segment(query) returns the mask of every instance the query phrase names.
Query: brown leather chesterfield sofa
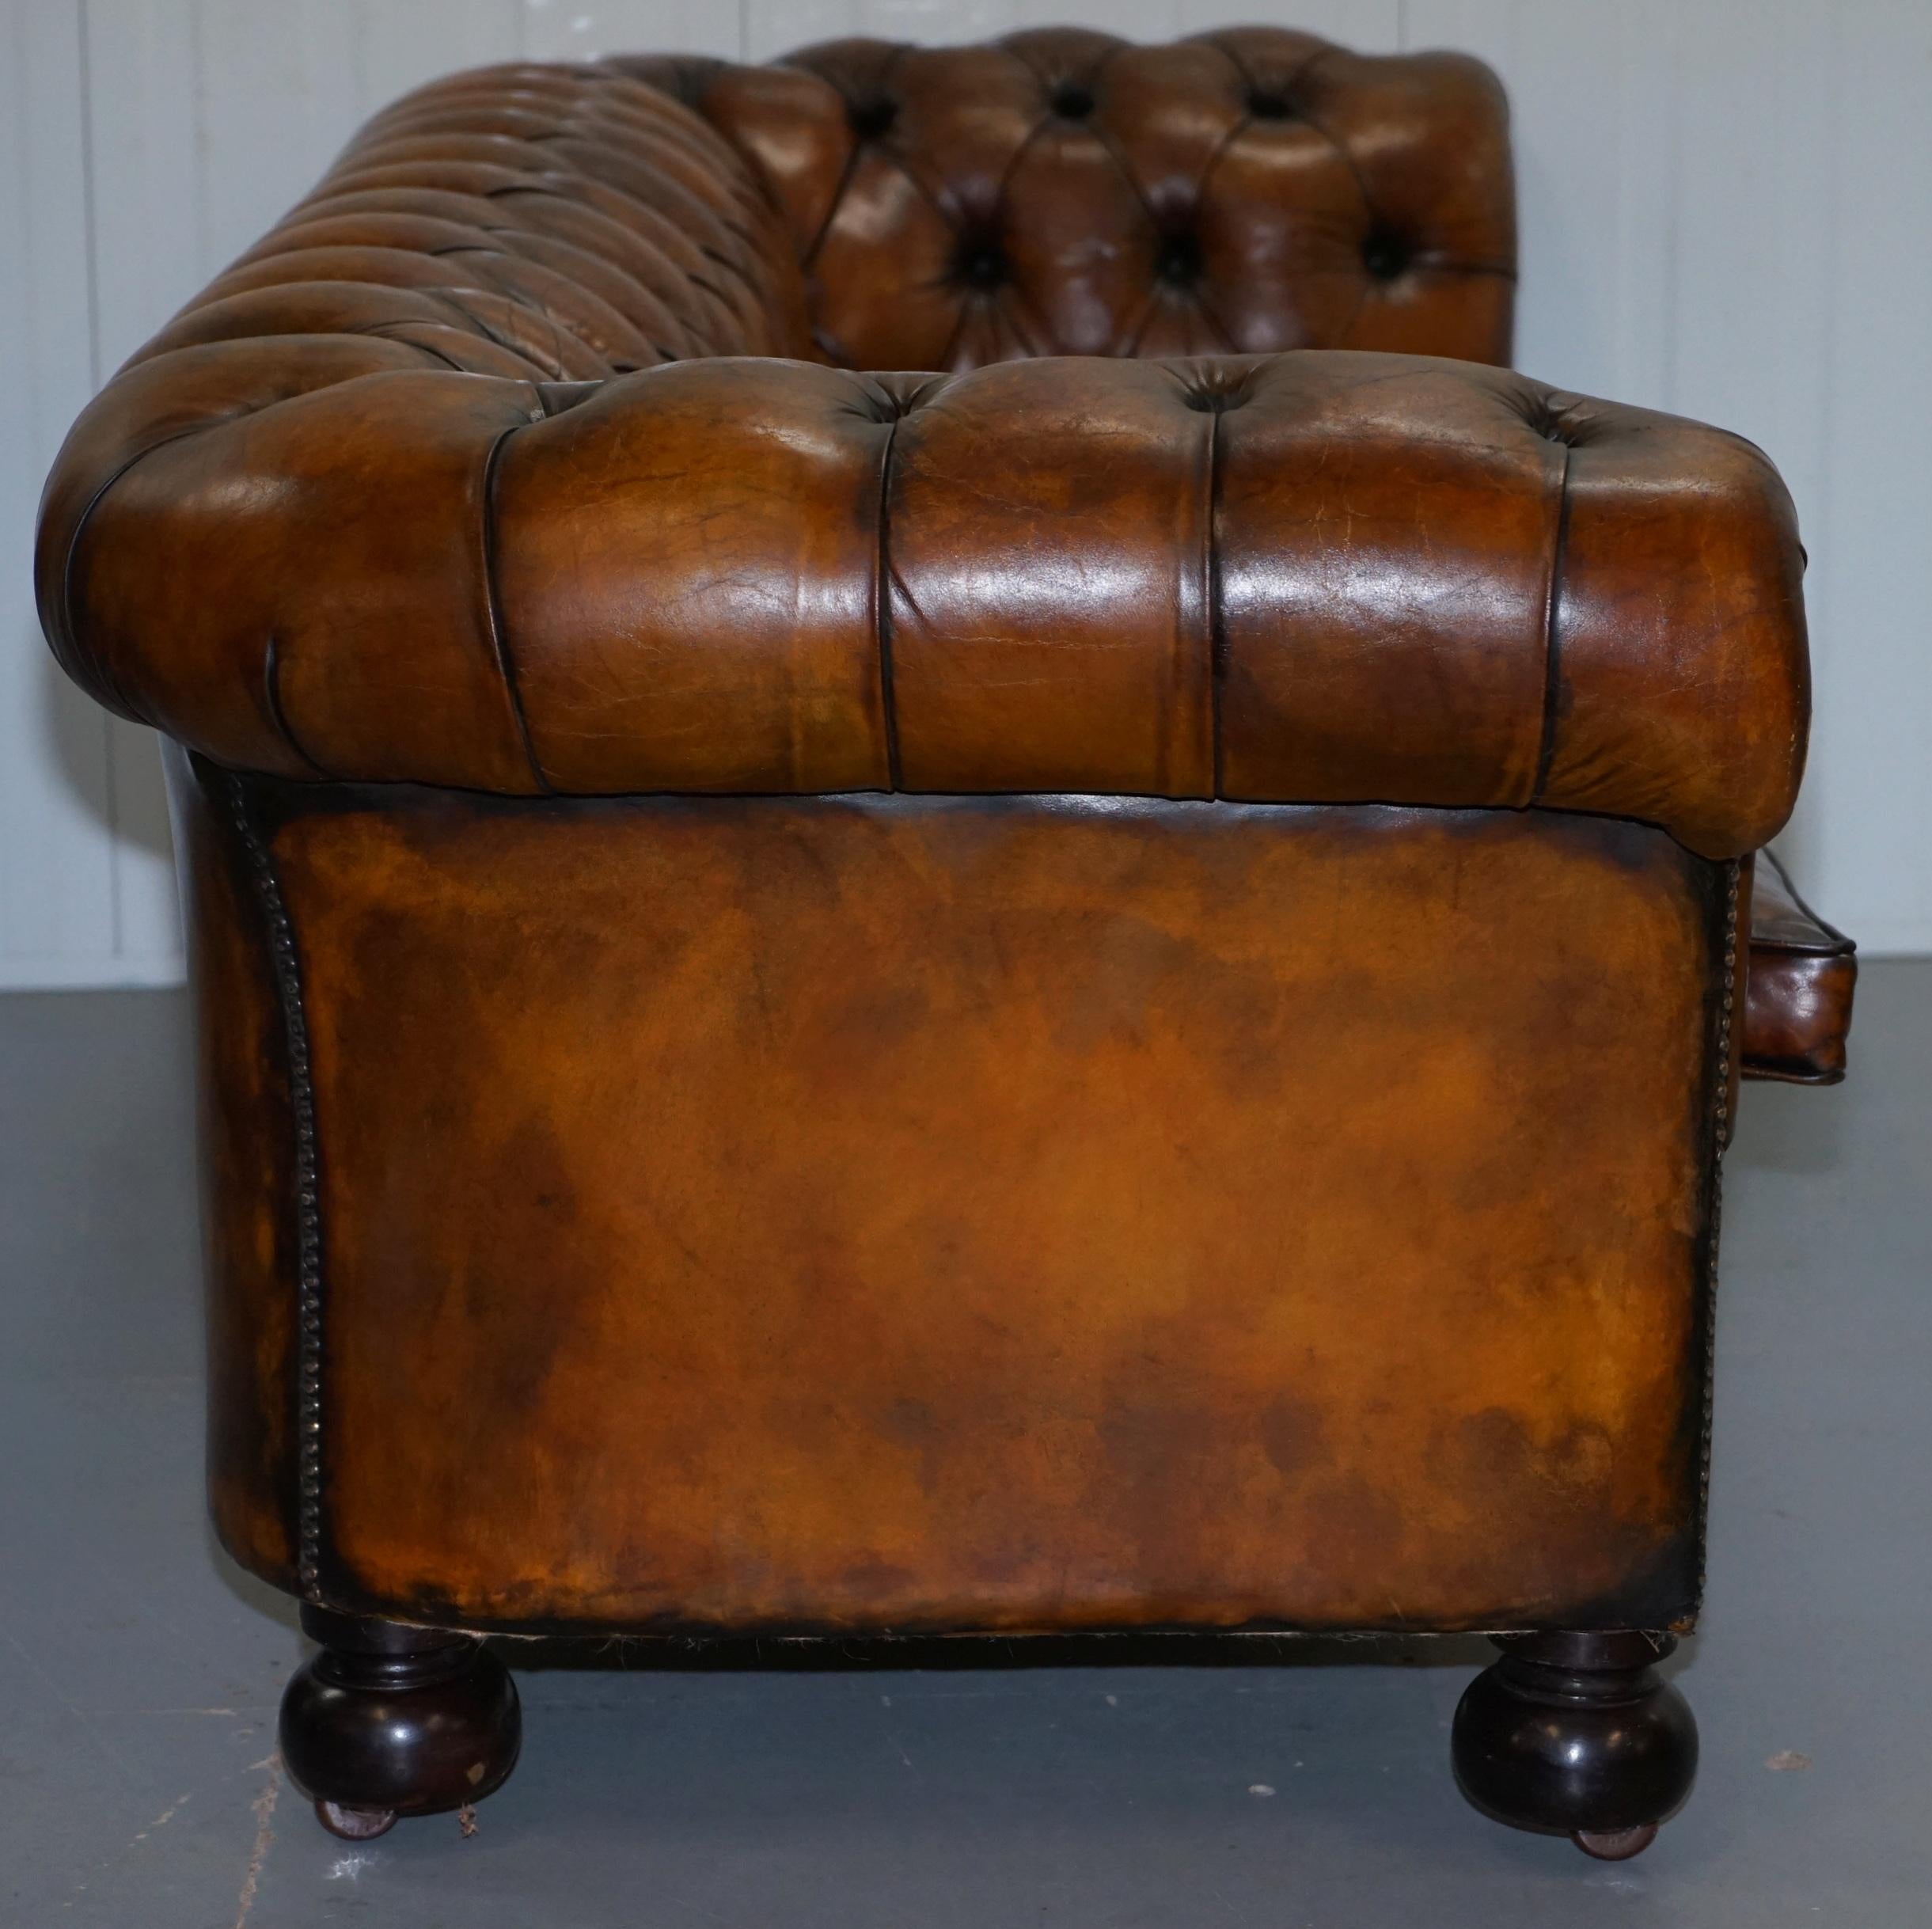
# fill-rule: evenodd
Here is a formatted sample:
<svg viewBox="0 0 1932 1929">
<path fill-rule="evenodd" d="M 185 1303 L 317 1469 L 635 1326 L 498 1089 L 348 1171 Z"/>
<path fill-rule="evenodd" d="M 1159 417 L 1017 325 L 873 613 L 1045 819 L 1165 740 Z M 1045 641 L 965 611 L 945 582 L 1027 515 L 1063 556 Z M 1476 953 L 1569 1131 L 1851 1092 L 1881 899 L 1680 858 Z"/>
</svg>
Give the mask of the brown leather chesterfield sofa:
<svg viewBox="0 0 1932 1929">
<path fill-rule="evenodd" d="M 1801 556 L 1786 491 L 1759 450 L 1695 423 L 1561 393 L 1508 370 L 1515 244 L 1504 99 L 1486 70 L 1454 55 L 1364 59 L 1300 34 L 1254 28 L 1150 49 L 1070 30 L 938 52 L 845 41 L 764 68 L 670 59 L 492 69 L 422 89 L 370 123 L 317 191 L 132 359 L 76 425 L 46 492 L 40 605 L 59 659 L 103 703 L 168 737 L 200 1017 L 215 1522 L 237 1560 L 294 1595 L 321 1651 L 289 1690 L 282 1746 L 328 1826 L 352 1836 L 488 1794 L 518 1752 L 517 1697 L 484 1633 L 1490 1631 L 1504 1647 L 1458 1715 L 1455 1766 L 1478 1806 L 1614 1856 L 1641 1848 L 1690 1787 L 1695 1730 L 1653 1665 L 1696 1620 L 1702 1587 L 1719 1171 L 1740 1076 L 1839 1076 L 1853 961 L 1754 856 L 1792 808 L 1807 732 Z"/>
</svg>

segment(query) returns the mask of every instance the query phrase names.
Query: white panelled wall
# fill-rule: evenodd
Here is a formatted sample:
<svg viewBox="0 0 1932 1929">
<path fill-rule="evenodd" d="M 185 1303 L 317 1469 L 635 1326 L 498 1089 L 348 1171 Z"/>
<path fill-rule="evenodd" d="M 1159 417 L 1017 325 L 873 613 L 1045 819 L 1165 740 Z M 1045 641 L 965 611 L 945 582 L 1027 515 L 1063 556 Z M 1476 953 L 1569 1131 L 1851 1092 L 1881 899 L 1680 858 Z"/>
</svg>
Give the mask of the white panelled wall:
<svg viewBox="0 0 1932 1929">
<path fill-rule="evenodd" d="M 1920 625 L 1932 602 L 1932 465 L 1919 447 L 1932 408 L 1932 0 L 1307 0 L 1262 15 L 1247 0 L 0 0 L 0 987 L 170 982 L 182 967 L 156 750 L 147 732 L 108 721 L 59 676 L 38 637 L 28 559 L 37 488 L 66 423 L 117 363 L 309 186 L 363 116 L 434 73 L 506 57 L 579 58 L 614 50 L 695 49 L 757 59 L 848 32 L 928 40 L 972 39 L 1031 21 L 1074 21 L 1153 39 L 1259 15 L 1372 50 L 1452 45 L 1480 54 L 1501 73 L 1513 98 L 1524 230 L 1517 363 L 1564 387 L 1699 416 L 1744 432 L 1768 449 L 1792 486 L 1812 560 L 1808 589 L 1818 697 L 1810 777 L 1782 852 L 1820 908 L 1873 951 L 1932 951 L 1932 662 Z"/>
</svg>

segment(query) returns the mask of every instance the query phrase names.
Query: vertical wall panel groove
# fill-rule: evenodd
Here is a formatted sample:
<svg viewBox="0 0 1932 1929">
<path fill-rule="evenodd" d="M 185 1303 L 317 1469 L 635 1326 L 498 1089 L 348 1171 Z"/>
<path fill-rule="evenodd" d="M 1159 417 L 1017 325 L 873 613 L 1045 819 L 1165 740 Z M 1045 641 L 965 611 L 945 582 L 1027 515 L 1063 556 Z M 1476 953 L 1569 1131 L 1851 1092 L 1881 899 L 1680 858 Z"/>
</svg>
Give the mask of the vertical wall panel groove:
<svg viewBox="0 0 1932 1929">
<path fill-rule="evenodd" d="M 1832 192 L 1816 244 L 1816 272 L 1837 295 L 1828 423 L 1820 465 L 1832 477 L 1831 555 L 1818 558 L 1827 592 L 1813 621 L 1829 676 L 1812 750 L 1813 807 L 1802 880 L 1870 949 L 1932 951 L 1932 656 L 1925 638 L 1925 611 L 1932 598 L 1932 485 L 1922 442 L 1932 411 L 1932 357 L 1926 354 L 1927 317 L 1932 317 L 1932 11 L 1920 0 L 1864 0 L 1832 15 L 1842 110 L 1833 125 Z"/>
<path fill-rule="evenodd" d="M 4 601 L 0 601 L 0 985 L 91 982 L 114 976 L 113 886 L 106 733 L 101 716 L 58 675 L 40 637 L 30 575 L 29 538 L 42 477 L 70 419 L 92 388 L 82 25 L 79 0 L 40 0 L 0 15 L 0 147 L 8 182 L 0 210 L 0 521 Z"/>
</svg>

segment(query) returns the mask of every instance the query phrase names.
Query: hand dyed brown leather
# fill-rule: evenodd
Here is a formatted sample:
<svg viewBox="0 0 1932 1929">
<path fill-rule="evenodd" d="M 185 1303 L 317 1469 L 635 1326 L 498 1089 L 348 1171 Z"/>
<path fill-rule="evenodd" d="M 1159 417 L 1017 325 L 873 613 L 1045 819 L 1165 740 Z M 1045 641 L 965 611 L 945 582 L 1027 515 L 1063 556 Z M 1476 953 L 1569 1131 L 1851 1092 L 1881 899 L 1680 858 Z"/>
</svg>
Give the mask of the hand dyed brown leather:
<svg viewBox="0 0 1932 1929">
<path fill-rule="evenodd" d="M 961 368 L 1041 353 L 1157 356 L 1338 346 L 1508 361 L 1515 273 L 1514 204 L 1504 95 L 1489 70 L 1459 55 L 1361 57 L 1303 32 L 1249 27 L 1145 47 L 1082 28 L 1031 29 L 985 46 L 932 49 L 861 39 L 830 43 L 768 67 L 677 58 L 623 59 L 611 64 L 677 94 L 743 153 L 783 218 L 809 280 L 814 342 L 833 363 L 863 368 Z"/>
<path fill-rule="evenodd" d="M 47 621 L 66 663 L 104 701 L 222 762 L 290 777 L 433 783 L 511 792 L 1062 791 L 1251 800 L 1572 807 L 1648 818 L 1713 857 L 1755 849 L 1787 815 L 1801 767 L 1807 690 L 1797 545 L 1787 496 L 1764 458 L 1735 438 L 1467 365 L 1327 351 L 1195 363 L 1033 361 L 948 379 L 870 378 L 791 363 L 707 359 L 569 391 L 441 373 L 342 374 L 365 351 L 304 335 L 153 355 L 108 389 L 82 423 L 51 492 L 41 545 Z M 409 511 L 367 480 L 393 476 Z"/>
<path fill-rule="evenodd" d="M 1502 99 L 1484 69 L 1449 55 L 1377 60 L 1258 28 L 1150 50 L 1068 31 L 938 51 L 844 42 L 765 69 L 679 60 L 490 70 L 427 87 L 370 123 L 321 188 L 131 361 L 77 423 L 47 487 L 37 557 L 42 617 L 62 663 L 104 703 L 168 735 L 200 1012 L 215 1522 L 238 1560 L 301 1597 L 324 1653 L 291 1688 L 283 1742 L 294 1778 L 348 1834 L 495 1786 L 515 1756 L 514 1697 L 498 1664 L 448 1631 L 970 1632 L 1190 1628 L 1505 1630 L 1520 1638 L 1464 1707 L 1458 1771 L 1481 1806 L 1630 1853 L 1688 1787 L 1695 1730 L 1647 1663 L 1700 1601 L 1718 1168 L 1737 1077 L 1832 1073 L 1849 1017 L 1850 964 L 1751 863 L 1796 796 L 1809 708 L 1799 552 L 1788 496 L 1759 450 L 1712 428 L 1555 391 L 1505 367 L 1514 241 Z"/>
<path fill-rule="evenodd" d="M 1796 1084 L 1830 1084 L 1843 1080 L 1857 970 L 1855 947 L 1850 939 L 1824 922 L 1805 903 L 1774 855 L 1767 851 L 1759 856 L 1752 895 L 1748 985 L 1742 1046 L 1744 1077 Z"/>
</svg>

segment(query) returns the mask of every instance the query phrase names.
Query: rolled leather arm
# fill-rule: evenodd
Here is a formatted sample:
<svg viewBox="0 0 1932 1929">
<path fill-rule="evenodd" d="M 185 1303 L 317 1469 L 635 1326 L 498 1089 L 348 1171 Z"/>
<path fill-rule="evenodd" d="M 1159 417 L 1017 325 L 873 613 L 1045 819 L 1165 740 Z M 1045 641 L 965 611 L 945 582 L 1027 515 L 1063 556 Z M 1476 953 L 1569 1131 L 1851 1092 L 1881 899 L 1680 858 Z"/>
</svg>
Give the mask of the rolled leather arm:
<svg viewBox="0 0 1932 1929">
<path fill-rule="evenodd" d="M 1750 852 L 1784 822 L 1800 775 L 1809 701 L 1798 549 L 1788 496 L 1763 454 L 1738 439 L 1672 418 L 1557 393 L 1511 372 L 1425 359 L 1329 351 L 1171 363 L 1038 360 L 955 376 L 866 376 L 792 361 L 708 359 L 567 385 L 427 369 L 408 343 L 354 333 L 190 343 L 131 366 L 82 417 L 48 486 L 38 558 L 43 618 L 63 663 L 104 701 L 226 763 L 297 777 L 419 781 L 510 792 L 1072 791 L 1271 800 L 1566 807 L 1653 820 L 1708 856 Z"/>
<path fill-rule="evenodd" d="M 1759 853 L 1752 890 L 1741 1070 L 1746 1078 L 1811 1084 L 1835 1084 L 1844 1078 L 1858 967 L 1854 942 L 1821 920 L 1800 898 L 1782 866 L 1770 852 Z"/>
</svg>

